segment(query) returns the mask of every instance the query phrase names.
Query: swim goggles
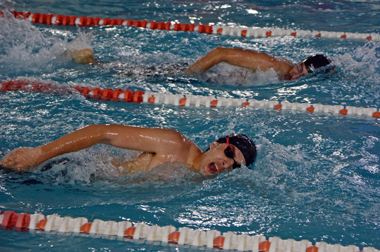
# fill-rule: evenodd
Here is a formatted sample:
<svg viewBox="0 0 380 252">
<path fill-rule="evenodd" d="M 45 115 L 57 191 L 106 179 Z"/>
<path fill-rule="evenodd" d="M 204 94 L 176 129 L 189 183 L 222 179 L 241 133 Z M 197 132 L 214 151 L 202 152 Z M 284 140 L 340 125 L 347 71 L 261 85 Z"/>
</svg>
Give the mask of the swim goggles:
<svg viewBox="0 0 380 252">
<path fill-rule="evenodd" d="M 303 64 L 305 63 L 302 62 L 300 63 L 299 63 L 295 66 L 297 66 L 298 73 L 299 71 L 300 76 L 305 76 L 305 74 L 303 74 L 303 67 L 304 69 Z"/>
<path fill-rule="evenodd" d="M 229 138 L 228 136 L 226 140 L 227 146 L 224 151 L 226 157 L 232 159 L 233 159 L 234 162 L 232 167 L 233 169 L 238 168 L 242 167 L 241 166 L 241 164 L 237 163 L 235 159 L 234 160 L 235 156 L 234 151 L 232 147 L 229 142 Z"/>
</svg>

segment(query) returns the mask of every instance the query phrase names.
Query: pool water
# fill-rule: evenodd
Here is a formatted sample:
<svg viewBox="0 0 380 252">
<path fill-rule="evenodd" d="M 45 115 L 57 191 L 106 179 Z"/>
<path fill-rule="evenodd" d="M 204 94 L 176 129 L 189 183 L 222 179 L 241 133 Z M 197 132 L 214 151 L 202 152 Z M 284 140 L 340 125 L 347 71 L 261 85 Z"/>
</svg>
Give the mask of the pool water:
<svg viewBox="0 0 380 252">
<path fill-rule="evenodd" d="M 0 92 L 0 159 L 15 148 L 26 146 L 33 147 L 44 144 L 85 125 L 108 123 L 177 129 L 203 149 L 219 137 L 235 132 L 243 133 L 253 138 L 258 146 L 258 156 L 252 170 L 244 168 L 214 177 L 206 177 L 183 168 L 163 165 L 148 172 L 121 177 L 109 160 L 113 157 L 132 157 L 138 153 L 101 145 L 59 157 L 38 167 L 36 171 L 23 173 L 0 170 L 0 210 L 35 213 L 118 221 L 143 222 L 152 225 L 183 227 L 205 230 L 231 231 L 241 234 L 276 236 L 286 239 L 324 241 L 328 243 L 380 248 L 380 219 L 379 120 L 368 117 L 270 110 L 251 108 L 183 108 L 170 105 L 119 103 L 89 100 L 74 91 L 70 94 L 51 94 L 32 92 Z M 60 86 L 76 85 L 117 89 L 148 90 L 161 93 L 305 102 L 362 107 L 380 107 L 380 43 L 371 41 L 300 37 L 245 38 L 184 32 L 171 32 L 120 26 L 83 28 L 39 25 L 32 25 L 27 21 L 0 17 L 0 80 L 17 79 L 50 83 Z M 24 11 L 70 15 L 204 23 L 217 23 L 252 26 L 369 33 L 379 33 L 378 13 L 380 1 L 245 1 L 99 1 L 95 2 L 66 0 L 50 2 L 39 0 L 13 2 L 1 0 L 1 7 Z M 314 53 L 326 53 L 336 66 L 335 71 L 326 74 L 306 76 L 291 82 L 278 81 L 273 72 L 252 73 L 222 63 L 201 76 L 187 76 L 176 68 L 188 65 L 217 46 L 238 47 L 257 50 L 299 61 Z M 99 251 L 144 250 L 155 251 L 196 250 L 200 248 L 169 246 L 157 243 L 122 241 L 66 235 L 12 232 L 1 230 L 0 247 L 2 251 Z M 64 51 L 92 47 L 101 66 L 78 65 L 66 58 Z M 238 74 L 247 74 L 244 80 Z"/>
</svg>

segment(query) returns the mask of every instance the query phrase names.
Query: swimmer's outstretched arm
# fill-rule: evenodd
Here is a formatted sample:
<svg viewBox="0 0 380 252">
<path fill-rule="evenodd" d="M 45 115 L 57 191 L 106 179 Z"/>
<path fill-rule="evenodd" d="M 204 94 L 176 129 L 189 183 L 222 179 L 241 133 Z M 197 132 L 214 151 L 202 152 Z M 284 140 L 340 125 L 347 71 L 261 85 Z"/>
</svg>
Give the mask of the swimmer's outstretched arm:
<svg viewBox="0 0 380 252">
<path fill-rule="evenodd" d="M 171 129 L 155 128 L 146 128 L 118 125 L 90 125 L 86 127 L 72 132 L 56 140 L 45 145 L 34 148 L 20 148 L 13 151 L 6 156 L 0 163 L 3 167 L 12 168 L 18 170 L 29 170 L 47 160 L 62 154 L 76 151 L 90 147 L 96 144 L 100 143 L 122 148 L 152 153 L 156 156 L 158 156 L 157 160 L 170 161 L 174 161 L 187 162 L 185 153 L 189 153 L 190 151 L 198 148 L 193 142 L 187 139 L 179 132 Z M 152 164 L 153 167 L 159 164 Z"/>
<path fill-rule="evenodd" d="M 253 70 L 257 70 L 266 71 L 273 68 L 277 72 L 288 73 L 292 65 L 292 63 L 288 60 L 261 52 L 237 48 L 229 48 L 217 47 L 208 54 L 197 61 L 186 70 L 186 73 L 191 74 L 199 72 L 204 72 L 216 65 L 222 62 L 225 62 L 232 65 L 241 67 Z"/>
</svg>

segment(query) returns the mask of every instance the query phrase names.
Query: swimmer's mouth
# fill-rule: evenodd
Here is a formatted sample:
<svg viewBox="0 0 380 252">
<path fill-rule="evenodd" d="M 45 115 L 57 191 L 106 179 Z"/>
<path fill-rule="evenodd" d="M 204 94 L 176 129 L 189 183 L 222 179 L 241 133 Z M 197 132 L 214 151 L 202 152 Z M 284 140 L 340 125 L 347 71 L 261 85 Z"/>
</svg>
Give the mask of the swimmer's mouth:
<svg viewBox="0 0 380 252">
<path fill-rule="evenodd" d="M 218 169 L 215 163 L 210 163 L 209 166 L 209 172 L 213 174 L 217 173 L 218 171 Z"/>
<path fill-rule="evenodd" d="M 292 79 L 291 75 L 286 75 L 285 79 L 287 80 L 291 80 Z"/>
</svg>

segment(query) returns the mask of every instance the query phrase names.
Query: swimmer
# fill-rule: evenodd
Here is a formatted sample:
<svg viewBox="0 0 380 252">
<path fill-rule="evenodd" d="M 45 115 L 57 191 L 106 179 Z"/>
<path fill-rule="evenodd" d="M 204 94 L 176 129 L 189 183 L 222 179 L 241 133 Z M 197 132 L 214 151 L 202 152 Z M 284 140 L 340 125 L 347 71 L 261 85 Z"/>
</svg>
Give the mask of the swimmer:
<svg viewBox="0 0 380 252">
<path fill-rule="evenodd" d="M 66 51 L 65 54 L 66 55 L 68 54 L 72 59 L 74 61 L 77 63 L 82 64 L 91 64 L 95 65 L 99 63 L 95 61 L 94 57 L 94 53 L 92 49 L 81 49 L 83 50 L 78 50 Z"/>
<path fill-rule="evenodd" d="M 148 128 L 120 125 L 105 125 L 90 125 L 81 129 L 72 132 L 62 137 L 47 144 L 33 148 L 27 147 L 19 148 L 11 152 L 1 160 L 0 165 L 6 168 L 22 171 L 28 171 L 33 169 L 43 162 L 60 155 L 85 149 L 97 144 L 104 144 L 116 147 L 144 152 L 139 156 L 130 162 L 134 163 L 139 166 L 139 171 L 147 171 L 159 165 L 166 163 L 181 163 L 190 169 L 201 173 L 205 175 L 212 175 L 230 171 L 243 165 L 248 167 L 255 161 L 256 155 L 256 148 L 254 142 L 249 138 L 242 134 L 233 134 L 221 138 L 210 144 L 209 149 L 203 152 L 194 142 L 188 139 L 176 130 L 164 128 Z"/>
<path fill-rule="evenodd" d="M 296 64 L 284 58 L 271 55 L 266 53 L 243 49 L 235 48 L 228 48 L 218 47 L 197 61 L 187 69 L 186 73 L 188 74 L 201 73 L 222 62 L 225 62 L 232 65 L 248 69 L 255 71 L 260 70 L 265 72 L 271 69 L 276 71 L 280 80 L 294 80 L 313 72 L 317 69 L 326 66 L 332 62 L 326 55 L 316 55 L 310 56 L 304 60 Z"/>
<path fill-rule="evenodd" d="M 200 59 L 190 66 L 184 72 L 188 74 L 193 74 L 202 73 L 222 62 L 225 62 L 232 65 L 248 69 L 255 71 L 260 70 L 265 72 L 271 69 L 277 72 L 279 80 L 294 80 L 313 72 L 317 69 L 328 65 L 332 62 L 327 56 L 318 54 L 316 55 L 310 56 L 304 60 L 296 64 L 287 59 L 261 52 L 251 50 L 236 48 L 230 48 L 218 47 Z M 75 62 L 83 64 L 97 64 L 93 57 L 95 53 L 90 49 L 85 49 L 83 50 L 75 50 L 71 56 Z"/>
</svg>

